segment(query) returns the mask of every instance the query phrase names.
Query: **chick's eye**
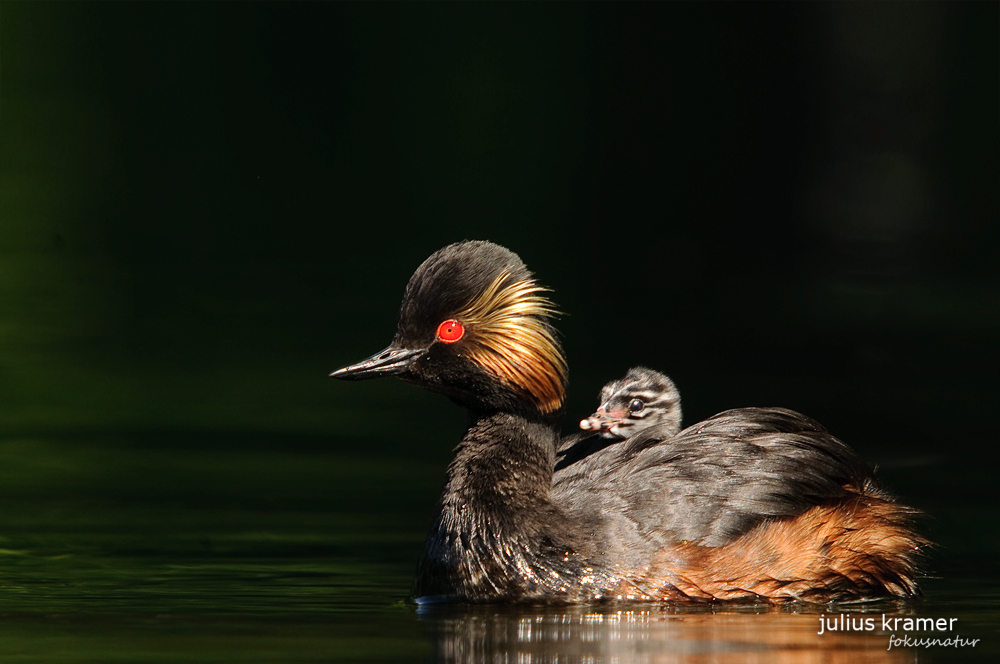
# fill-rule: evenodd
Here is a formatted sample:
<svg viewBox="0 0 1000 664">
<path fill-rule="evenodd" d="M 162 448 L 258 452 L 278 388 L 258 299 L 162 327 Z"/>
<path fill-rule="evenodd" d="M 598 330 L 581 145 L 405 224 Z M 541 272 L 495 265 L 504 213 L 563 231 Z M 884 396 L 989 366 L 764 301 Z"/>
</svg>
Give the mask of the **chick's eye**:
<svg viewBox="0 0 1000 664">
<path fill-rule="evenodd" d="M 633 399 L 630 403 L 628 407 L 629 412 L 634 413 L 640 412 L 644 407 L 644 402 L 638 399 Z"/>
<path fill-rule="evenodd" d="M 452 343 L 461 339 L 464 334 L 464 328 L 460 322 L 454 319 L 449 319 L 442 322 L 438 327 L 436 334 L 438 340 L 447 343 Z"/>
</svg>

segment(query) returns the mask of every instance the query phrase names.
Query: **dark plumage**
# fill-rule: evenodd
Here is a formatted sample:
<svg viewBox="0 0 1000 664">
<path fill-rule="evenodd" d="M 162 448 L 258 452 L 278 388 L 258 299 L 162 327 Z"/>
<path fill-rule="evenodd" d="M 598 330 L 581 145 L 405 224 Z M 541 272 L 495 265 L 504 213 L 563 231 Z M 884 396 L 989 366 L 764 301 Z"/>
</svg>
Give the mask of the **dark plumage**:
<svg viewBox="0 0 1000 664">
<path fill-rule="evenodd" d="M 548 319 L 553 309 L 516 254 L 488 242 L 464 242 L 443 248 L 420 265 L 407 286 L 393 345 L 365 361 L 333 372 L 335 377 L 355 379 L 391 374 L 446 395 L 469 410 L 471 425 L 456 450 L 413 588 L 420 600 L 581 602 L 606 599 L 722 600 L 762 598 L 826 600 L 915 595 L 916 558 L 924 541 L 910 527 L 912 512 L 878 489 L 872 474 L 855 453 L 811 419 L 783 408 L 758 408 L 727 411 L 678 433 L 672 424 L 652 426 L 625 440 L 616 439 L 556 457 L 566 381 L 564 356 Z"/>
</svg>

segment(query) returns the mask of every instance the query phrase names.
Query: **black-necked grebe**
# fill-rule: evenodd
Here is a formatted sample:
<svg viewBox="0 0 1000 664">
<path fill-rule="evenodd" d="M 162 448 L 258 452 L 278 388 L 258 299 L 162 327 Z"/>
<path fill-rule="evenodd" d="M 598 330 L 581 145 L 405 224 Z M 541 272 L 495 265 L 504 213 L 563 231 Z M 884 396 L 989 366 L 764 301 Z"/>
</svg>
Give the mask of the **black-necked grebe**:
<svg viewBox="0 0 1000 664">
<path fill-rule="evenodd" d="M 664 374 L 645 367 L 635 367 L 630 369 L 623 378 L 609 382 L 601 389 L 600 404 L 596 412 L 580 422 L 580 429 L 597 433 L 606 438 L 627 438 L 653 426 L 660 426 L 664 435 L 673 435 L 680 431 L 682 418 L 679 393 L 673 381 Z"/>
<path fill-rule="evenodd" d="M 470 423 L 451 464 L 413 588 L 422 600 L 564 602 L 623 599 L 692 600 L 799 599 L 821 601 L 916 594 L 915 567 L 923 540 L 910 526 L 914 510 L 898 504 L 878 488 L 870 471 L 854 452 L 811 419 L 778 408 L 730 410 L 668 437 L 654 427 L 564 464 L 554 472 L 567 377 L 563 352 L 549 320 L 554 308 L 518 256 L 486 241 L 453 243 L 433 254 L 418 268 L 406 287 L 393 344 L 366 360 L 332 373 L 337 378 L 358 379 L 392 375 L 444 394 L 470 411 Z"/>
<path fill-rule="evenodd" d="M 654 426 L 659 427 L 659 436 L 664 437 L 674 436 L 680 430 L 681 420 L 680 395 L 673 381 L 662 373 L 643 367 L 634 367 L 628 371 L 625 377 L 609 382 L 601 389 L 598 409 L 578 424 L 583 431 L 568 435 L 561 440 L 557 452 L 555 471 L 558 472 L 613 443 L 635 435 Z"/>
</svg>

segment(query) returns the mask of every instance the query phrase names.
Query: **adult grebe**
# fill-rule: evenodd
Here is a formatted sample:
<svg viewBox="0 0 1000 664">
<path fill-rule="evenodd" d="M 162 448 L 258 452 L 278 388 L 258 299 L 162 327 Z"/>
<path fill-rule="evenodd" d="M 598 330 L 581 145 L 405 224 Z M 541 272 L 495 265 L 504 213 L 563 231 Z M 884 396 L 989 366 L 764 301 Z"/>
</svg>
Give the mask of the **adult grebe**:
<svg viewBox="0 0 1000 664">
<path fill-rule="evenodd" d="M 924 541 L 910 527 L 913 510 L 898 504 L 876 487 L 873 476 L 856 454 L 811 419 L 781 408 L 729 410 L 670 437 L 654 427 L 554 470 L 567 378 L 565 357 L 549 320 L 554 308 L 516 254 L 489 242 L 473 241 L 449 245 L 428 257 L 407 284 L 392 345 L 364 361 L 335 371 L 333 377 L 357 380 L 390 374 L 443 394 L 470 411 L 470 425 L 455 452 L 413 587 L 417 600 L 567 602 L 622 599 L 691 600 L 799 599 L 822 601 L 916 594 L 915 564 Z"/>
</svg>

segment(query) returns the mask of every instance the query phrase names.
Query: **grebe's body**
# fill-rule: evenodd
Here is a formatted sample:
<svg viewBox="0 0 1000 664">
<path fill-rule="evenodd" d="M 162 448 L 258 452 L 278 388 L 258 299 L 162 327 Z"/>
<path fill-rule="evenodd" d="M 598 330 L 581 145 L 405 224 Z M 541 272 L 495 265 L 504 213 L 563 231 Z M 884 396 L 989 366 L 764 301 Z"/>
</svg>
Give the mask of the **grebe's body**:
<svg viewBox="0 0 1000 664">
<path fill-rule="evenodd" d="M 807 417 L 782 409 L 744 409 L 725 412 L 675 434 L 667 426 L 653 426 L 629 438 L 555 465 L 566 382 L 565 359 L 548 319 L 553 309 L 517 255 L 488 242 L 468 242 L 447 246 L 423 262 L 408 284 L 393 345 L 364 361 L 333 373 L 352 380 L 390 374 L 445 394 L 468 409 L 472 420 L 451 464 L 415 583 L 415 595 L 423 600 L 565 602 L 623 599 L 693 600 L 800 599 L 819 601 L 916 594 L 915 563 L 924 541 L 910 528 L 911 509 L 894 502 L 877 488 L 872 474 L 852 450 Z"/>
</svg>

